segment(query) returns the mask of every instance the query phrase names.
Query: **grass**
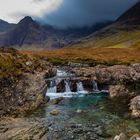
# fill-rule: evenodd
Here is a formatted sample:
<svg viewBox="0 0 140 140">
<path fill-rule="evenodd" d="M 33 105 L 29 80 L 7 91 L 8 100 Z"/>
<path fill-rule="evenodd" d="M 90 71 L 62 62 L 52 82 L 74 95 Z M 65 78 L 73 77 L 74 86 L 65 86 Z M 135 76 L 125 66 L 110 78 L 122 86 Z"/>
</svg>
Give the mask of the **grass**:
<svg viewBox="0 0 140 140">
<path fill-rule="evenodd" d="M 68 62 L 72 62 L 83 63 L 92 65 L 103 64 L 107 65 L 124 64 L 128 64 L 128 65 L 132 63 L 140 63 L 140 49 L 138 48 L 63 48 L 65 49 L 61 49 L 50 51 L 29 51 L 25 50 L 19 51 L 23 54 L 30 54 L 39 56 L 43 57 L 47 57 L 53 64 L 57 64 L 64 65 L 68 63 Z"/>
<path fill-rule="evenodd" d="M 80 43 L 69 45 L 72 47 L 93 47 L 100 48 L 98 47 L 121 48 L 130 48 L 128 47 L 135 48 L 140 48 L 140 26 L 129 26 L 123 25 L 125 26 L 115 24 L 110 26 L 109 26 L 100 31 L 101 32 L 96 34 L 98 35 L 94 35 L 89 38 L 82 39 Z"/>
<path fill-rule="evenodd" d="M 13 49 L 7 49 L 6 51 L 1 49 L 0 52 L 0 79 L 3 78 L 13 78 L 11 77 L 15 78 L 21 75 L 26 72 L 27 73 L 34 73 L 34 71 L 39 70 L 45 68 L 45 66 L 47 66 L 46 62 L 41 60 L 40 57 L 35 57 L 31 55 L 27 54 L 22 54 L 17 51 Z"/>
</svg>

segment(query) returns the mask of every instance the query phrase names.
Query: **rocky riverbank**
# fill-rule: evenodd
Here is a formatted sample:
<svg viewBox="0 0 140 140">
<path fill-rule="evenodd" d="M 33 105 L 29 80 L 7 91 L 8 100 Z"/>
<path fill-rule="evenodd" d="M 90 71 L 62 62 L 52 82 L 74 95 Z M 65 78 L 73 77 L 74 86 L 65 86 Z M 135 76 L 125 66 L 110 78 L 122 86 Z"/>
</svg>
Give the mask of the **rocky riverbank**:
<svg viewBox="0 0 140 140">
<path fill-rule="evenodd" d="M 121 100 L 125 99 L 126 103 L 127 103 L 128 100 L 132 99 L 130 105 L 131 103 L 130 108 L 132 111 L 132 116 L 135 117 L 140 117 L 140 101 L 140 97 L 138 96 L 140 93 L 140 64 L 132 64 L 134 65 L 126 66 L 122 65 L 118 65 L 107 67 L 109 66 L 100 65 L 93 67 L 75 67 L 71 69 L 71 72 L 75 74 L 78 78 L 74 79 L 77 81 L 82 81 L 86 88 L 91 87 L 92 87 L 93 83 L 92 81 L 96 81 L 100 90 L 108 90 L 109 92 L 110 98 L 114 99 L 118 99 L 117 98 Z"/>
<path fill-rule="evenodd" d="M 48 100 L 45 95 L 46 90 L 47 86 L 45 80 L 50 77 L 55 75 L 56 71 L 51 64 L 44 60 L 40 58 L 32 56 L 27 56 L 20 54 L 15 50 L 9 50 L 1 52 L 0 53 L 0 104 L 0 116 L 14 115 L 15 116 L 30 112 L 30 111 L 34 110 L 40 106 L 42 104 Z"/>
<path fill-rule="evenodd" d="M 0 139 L 2 138 L 4 140 L 10 139 L 14 140 L 19 139 L 39 140 L 37 139 L 45 140 L 49 137 L 56 137 L 56 139 L 63 139 L 64 137 L 68 139 L 76 139 L 79 137 L 83 137 L 83 139 L 113 138 L 115 136 L 110 133 L 105 133 L 104 128 L 105 127 L 101 125 L 104 121 L 104 125 L 109 125 L 110 129 L 113 127 L 106 123 L 109 122 L 108 117 L 112 118 L 104 113 L 105 117 L 99 115 L 101 112 L 105 111 L 105 106 L 98 106 L 98 104 L 92 105 L 84 111 L 78 108 L 77 112 L 74 105 L 74 113 L 75 115 L 74 119 L 78 120 L 82 119 L 81 116 L 83 113 L 83 118 L 86 120 L 88 116 L 84 117 L 88 112 L 91 120 L 86 124 L 81 124 L 77 122 L 73 124 L 70 122 L 66 123 L 70 112 L 72 118 L 73 114 L 73 111 L 71 112 L 65 107 L 71 107 L 75 102 L 68 100 L 65 104 L 65 99 L 61 98 L 61 97 L 57 100 L 53 101 L 53 106 L 46 108 L 50 111 L 45 112 L 49 119 L 45 117 L 43 118 L 28 118 L 22 117 L 42 106 L 45 103 L 49 101 L 49 97 L 46 97 L 47 85 L 46 79 L 52 77 L 56 75 L 56 68 L 49 63 L 46 59 L 30 56 L 24 56 L 13 50 L 9 51 L 8 52 L 0 53 L 0 103 L 0 118 L 1 116 L 0 125 Z M 74 74 L 74 76 L 68 75 L 69 81 L 63 80 L 58 83 L 57 88 L 58 94 L 66 91 L 65 84 L 70 82 L 70 89 L 72 92 L 76 92 L 76 88 L 78 82 L 82 83 L 84 88 L 89 91 L 93 91 L 93 86 L 97 83 L 99 90 L 109 91 L 109 95 L 111 100 L 118 99 L 117 106 L 123 99 L 128 104 L 131 110 L 131 116 L 135 118 L 139 118 L 140 116 L 140 64 L 132 64 L 134 65 L 126 66 L 122 65 L 108 66 L 100 65 L 93 67 L 84 66 L 64 67 L 64 70 L 69 71 L 70 74 Z M 100 116 L 102 121 L 101 124 L 94 122 L 92 116 L 95 116 L 94 120 Z M 86 101 L 82 102 L 77 106 L 80 107 L 82 103 L 85 106 Z M 121 140 L 119 135 L 113 140 Z M 93 102 L 94 98 L 91 101 L 89 96 L 88 103 Z M 54 120 L 52 124 L 50 120 Z M 58 104 L 60 105 L 57 111 Z M 99 113 L 96 118 L 96 113 Z M 71 106 L 68 104 L 72 102 Z M 92 112 L 93 110 L 93 114 L 89 114 Z M 76 117 L 80 117 L 78 119 L 75 118 Z M 66 132 L 67 135 L 63 134 Z M 78 101 L 80 99 L 75 99 Z M 114 122 L 115 119 L 111 121 Z M 103 119 L 106 117 L 106 120 Z M 93 123 L 89 123 L 93 121 Z"/>
</svg>

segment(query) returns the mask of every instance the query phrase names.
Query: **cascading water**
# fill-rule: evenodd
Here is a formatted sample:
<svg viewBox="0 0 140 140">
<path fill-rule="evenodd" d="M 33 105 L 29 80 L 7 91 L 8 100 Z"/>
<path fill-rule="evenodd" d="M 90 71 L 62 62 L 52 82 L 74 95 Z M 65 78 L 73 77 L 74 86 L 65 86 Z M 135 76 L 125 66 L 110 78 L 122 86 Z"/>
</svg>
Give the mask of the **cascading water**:
<svg viewBox="0 0 140 140">
<path fill-rule="evenodd" d="M 47 93 L 56 93 L 57 92 L 57 88 L 56 85 L 53 85 L 53 81 L 50 82 L 50 87 L 48 88 Z"/>
<path fill-rule="evenodd" d="M 88 93 L 88 91 L 84 90 L 84 88 L 82 82 L 75 83 L 77 84 L 77 93 L 82 94 L 83 94 L 83 95 Z M 82 96 L 82 95 L 81 94 L 81 96 Z"/>
<path fill-rule="evenodd" d="M 69 84 L 65 79 L 64 83 L 65 81 L 65 91 L 66 93 L 70 93 L 71 91 Z"/>
<path fill-rule="evenodd" d="M 57 75 L 54 77 L 50 79 L 48 80 L 50 80 L 50 84 L 47 91 L 46 96 L 48 96 L 52 99 L 55 98 L 64 97 L 68 98 L 75 97 L 75 96 L 82 97 L 89 93 L 88 91 L 84 90 L 83 83 L 80 81 L 76 83 L 77 87 L 77 91 L 76 92 L 72 92 L 69 84 L 69 79 L 68 81 L 70 74 L 65 72 L 66 71 L 61 70 L 57 70 Z M 64 80 L 65 92 L 61 93 L 57 93 L 57 87 L 62 80 Z M 97 83 L 94 80 L 93 82 L 93 91 L 95 92 L 99 92 Z"/>
<path fill-rule="evenodd" d="M 75 83 L 77 84 L 77 92 L 84 91 L 83 85 L 82 82 Z"/>
<path fill-rule="evenodd" d="M 99 92 L 98 85 L 96 81 L 93 81 L 93 91 L 95 92 Z"/>
</svg>

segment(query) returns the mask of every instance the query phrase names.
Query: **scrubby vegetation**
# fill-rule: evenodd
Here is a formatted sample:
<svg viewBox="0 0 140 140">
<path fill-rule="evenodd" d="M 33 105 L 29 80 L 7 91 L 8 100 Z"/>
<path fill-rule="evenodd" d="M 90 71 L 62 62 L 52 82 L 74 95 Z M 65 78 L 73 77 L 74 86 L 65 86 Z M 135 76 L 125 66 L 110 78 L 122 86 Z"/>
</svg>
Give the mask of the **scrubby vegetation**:
<svg viewBox="0 0 140 140">
<path fill-rule="evenodd" d="M 35 57 L 31 55 L 24 54 L 20 54 L 17 50 L 13 49 L 2 49 L 4 48 L 0 49 L 0 78 L 16 77 L 21 75 L 24 72 L 32 72 L 32 73 L 36 70 L 43 69 L 45 66 L 45 61 L 43 64 L 43 61 L 39 58 L 41 57 Z"/>
<path fill-rule="evenodd" d="M 61 64 L 59 65 L 64 65 L 70 63 L 68 62 L 72 62 L 79 63 L 88 64 L 92 66 L 99 64 L 111 65 L 122 64 L 128 65 L 132 63 L 139 63 L 140 61 L 140 49 L 138 48 L 95 48 L 65 48 L 63 49 L 56 50 L 50 51 L 20 51 L 24 54 L 35 54 L 42 57 L 47 57 L 49 61 L 56 65 Z"/>
</svg>

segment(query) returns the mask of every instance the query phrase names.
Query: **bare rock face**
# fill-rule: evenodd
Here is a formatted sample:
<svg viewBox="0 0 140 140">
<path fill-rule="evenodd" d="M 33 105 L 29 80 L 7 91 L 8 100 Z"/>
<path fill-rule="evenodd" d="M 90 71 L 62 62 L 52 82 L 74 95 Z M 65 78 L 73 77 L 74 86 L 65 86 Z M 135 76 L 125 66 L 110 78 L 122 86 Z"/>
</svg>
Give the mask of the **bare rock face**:
<svg viewBox="0 0 140 140">
<path fill-rule="evenodd" d="M 132 112 L 131 113 L 132 117 L 136 118 L 140 118 L 140 96 L 136 96 L 136 97 L 132 99 L 130 105 L 130 109 Z"/>
<path fill-rule="evenodd" d="M 0 91 L 0 103 L 1 101 L 0 108 L 0 116 L 6 115 L 13 115 L 18 116 L 16 115 L 28 113 L 31 111 L 32 111 L 40 106 L 45 103 L 49 101 L 49 97 L 46 97 L 46 92 L 47 88 L 46 81 L 46 75 L 49 71 L 49 73 L 48 77 L 55 73 L 54 72 L 53 69 L 48 67 L 47 69 L 42 71 L 31 73 L 23 73 L 20 77 L 8 79 L 0 79 L 0 86 L 1 84 Z"/>
</svg>

